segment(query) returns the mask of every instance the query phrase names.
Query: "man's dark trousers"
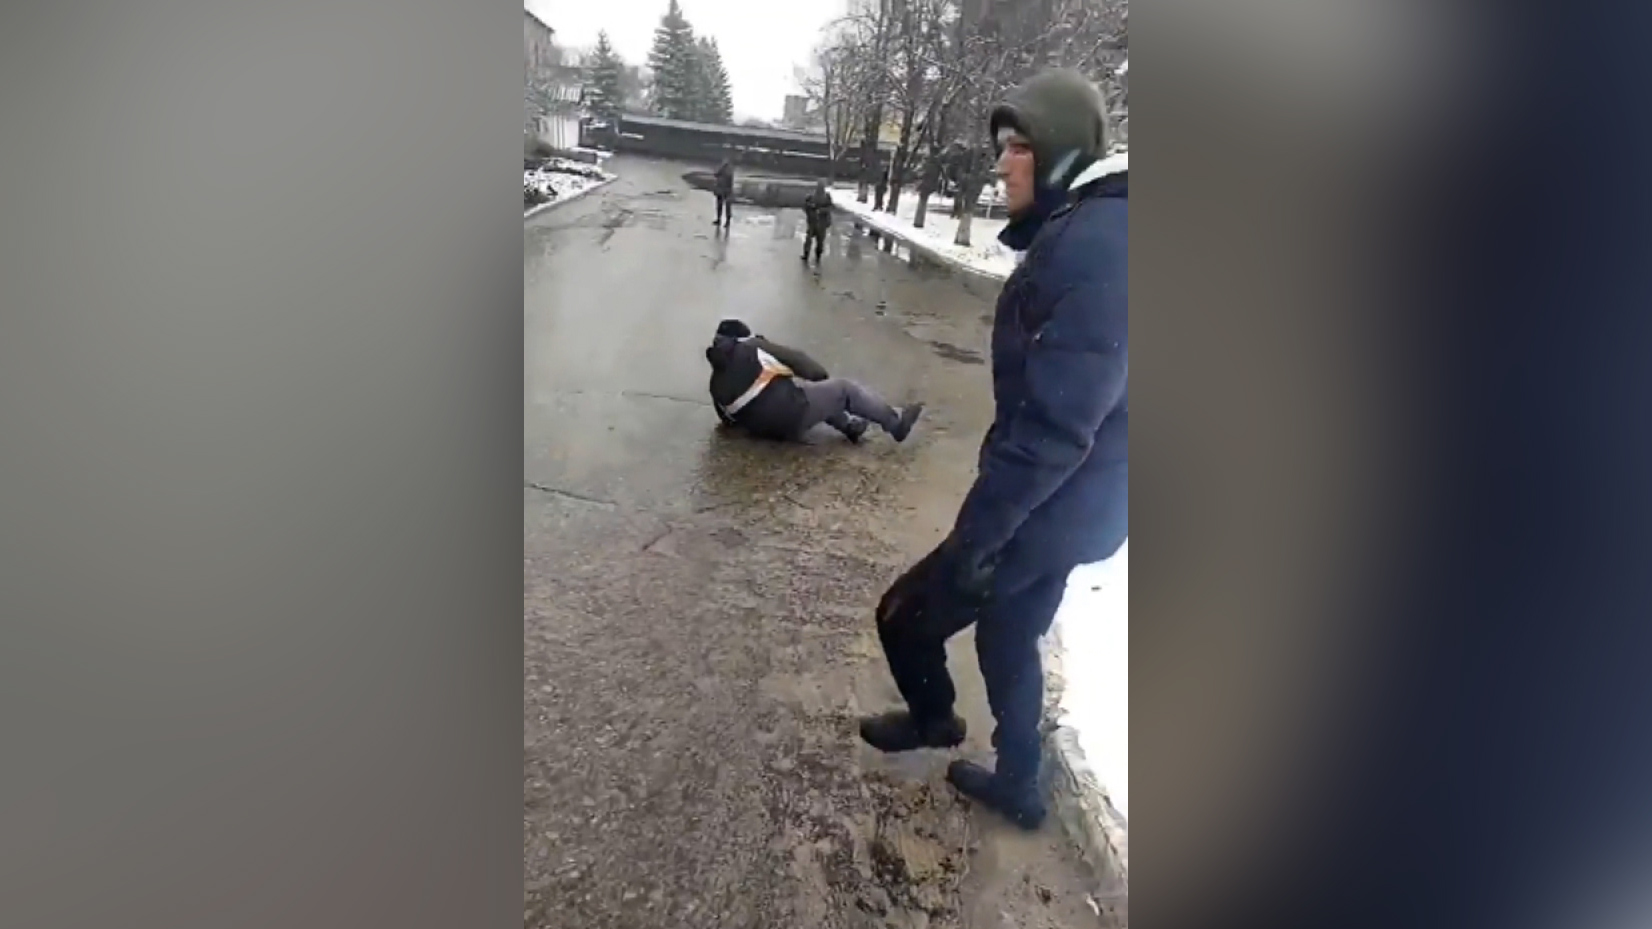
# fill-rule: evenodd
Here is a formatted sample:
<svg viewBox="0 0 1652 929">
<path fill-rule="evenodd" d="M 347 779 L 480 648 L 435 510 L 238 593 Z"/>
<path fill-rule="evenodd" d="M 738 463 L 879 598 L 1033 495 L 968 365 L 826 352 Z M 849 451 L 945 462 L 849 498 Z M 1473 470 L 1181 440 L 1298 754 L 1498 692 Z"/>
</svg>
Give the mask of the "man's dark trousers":
<svg viewBox="0 0 1652 929">
<path fill-rule="evenodd" d="M 896 584 L 910 584 L 915 596 L 878 619 L 879 636 L 895 682 L 913 715 L 920 720 L 948 720 L 957 695 L 946 666 L 945 641 L 972 624 L 976 624 L 976 649 L 996 727 L 992 740 L 998 755 L 997 772 L 1012 778 L 1032 780 L 1037 774 L 1041 750 L 1039 727 L 1043 707 L 1044 681 L 1038 641 L 1050 628 L 1064 593 L 1070 567 L 1052 572 L 1027 571 L 1024 565 L 1002 564 L 995 577 L 992 597 L 983 605 L 968 604 L 932 574 L 939 555 L 931 553 Z"/>
</svg>

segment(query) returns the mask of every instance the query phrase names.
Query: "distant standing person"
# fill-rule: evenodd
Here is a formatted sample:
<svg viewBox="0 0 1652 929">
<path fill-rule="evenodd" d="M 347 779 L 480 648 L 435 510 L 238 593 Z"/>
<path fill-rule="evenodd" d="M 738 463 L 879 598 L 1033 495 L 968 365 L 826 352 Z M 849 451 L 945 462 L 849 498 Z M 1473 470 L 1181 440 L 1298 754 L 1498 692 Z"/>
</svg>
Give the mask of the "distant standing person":
<svg viewBox="0 0 1652 929">
<path fill-rule="evenodd" d="M 726 425 L 741 427 L 756 436 L 778 440 L 801 440 L 805 433 L 822 422 L 831 426 L 857 444 L 873 421 L 898 442 L 905 441 L 922 412 L 923 404 L 912 404 L 897 410 L 870 389 L 847 379 L 830 377 L 825 368 L 803 352 L 759 337 L 741 320 L 723 320 L 705 354 L 712 367 L 709 389 L 717 414 Z"/>
<path fill-rule="evenodd" d="M 995 418 L 982 443 L 976 477 L 947 539 L 894 586 L 877 624 L 885 655 L 907 708 L 861 721 L 861 736 L 883 752 L 957 746 L 964 738 L 964 722 L 954 714 L 954 688 L 946 667 L 946 639 L 974 623 L 975 646 L 995 727 L 996 769 L 955 760 L 946 777 L 961 793 L 1031 830 L 1047 815 L 1039 787 L 1044 677 L 1037 643 L 1051 626 L 1073 567 L 1110 558 L 1127 538 L 1128 455 L 1127 157 L 1107 157 L 1105 106 L 1098 88 L 1077 71 L 1043 71 L 1010 93 L 989 119 L 1011 219 L 999 240 L 1025 257 L 1006 281 L 997 305 L 991 341 Z"/>
<path fill-rule="evenodd" d="M 714 225 L 727 229 L 732 217 L 731 207 L 734 188 L 734 171 L 730 159 L 724 159 L 716 170 L 714 191 L 716 199 L 717 216 L 714 220 Z"/>
<path fill-rule="evenodd" d="M 832 222 L 833 201 L 823 181 L 817 183 L 813 192 L 805 199 L 804 208 L 806 223 L 806 234 L 802 257 L 804 261 L 808 261 L 811 242 L 813 244 L 815 261 L 818 265 L 822 255 L 825 235 Z"/>
</svg>

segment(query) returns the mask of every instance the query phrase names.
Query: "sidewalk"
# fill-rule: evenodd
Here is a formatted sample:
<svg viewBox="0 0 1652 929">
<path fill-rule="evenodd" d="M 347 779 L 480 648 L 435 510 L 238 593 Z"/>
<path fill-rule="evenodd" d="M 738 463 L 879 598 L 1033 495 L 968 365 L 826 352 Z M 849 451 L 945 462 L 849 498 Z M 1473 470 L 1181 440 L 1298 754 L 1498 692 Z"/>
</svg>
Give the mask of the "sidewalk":
<svg viewBox="0 0 1652 929">
<path fill-rule="evenodd" d="M 904 191 L 895 214 L 873 211 L 871 202 L 860 203 L 855 200 L 856 188 L 840 186 L 832 189 L 834 207 L 851 219 L 880 233 L 891 237 L 933 260 L 951 267 L 987 278 L 1000 281 L 1008 277 L 1016 265 L 1016 256 L 996 240 L 1006 220 L 975 217 L 972 222 L 971 235 L 972 246 L 967 247 L 953 244 L 959 222 L 950 217 L 951 201 L 945 198 L 933 197 L 929 202 L 924 229 L 912 226 L 918 199 L 914 192 Z"/>
</svg>

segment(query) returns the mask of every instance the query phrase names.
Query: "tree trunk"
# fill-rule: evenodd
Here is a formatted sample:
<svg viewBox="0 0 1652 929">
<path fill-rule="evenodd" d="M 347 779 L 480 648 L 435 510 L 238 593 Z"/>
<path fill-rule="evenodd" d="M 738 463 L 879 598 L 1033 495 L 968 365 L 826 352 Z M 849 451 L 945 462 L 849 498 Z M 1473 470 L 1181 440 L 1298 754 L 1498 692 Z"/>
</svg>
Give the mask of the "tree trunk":
<svg viewBox="0 0 1652 929">
<path fill-rule="evenodd" d="M 931 105 L 924 121 L 924 130 L 919 141 L 923 168 L 920 178 L 918 191 L 919 197 L 914 218 L 914 228 L 923 228 L 926 219 L 929 200 L 938 187 L 940 176 L 940 140 L 945 134 L 945 126 L 939 125 L 938 100 Z"/>
<path fill-rule="evenodd" d="M 964 247 L 971 247 L 970 238 L 976 203 L 985 185 L 985 176 L 979 168 L 980 155 L 973 152 L 969 157 L 963 182 L 964 186 L 957 199 L 955 208 L 959 222 L 954 244 Z"/>
<path fill-rule="evenodd" d="M 907 156 L 905 139 L 898 146 L 891 164 L 891 179 L 889 185 L 889 195 L 885 207 L 886 211 L 892 214 L 896 213 L 897 206 L 901 190 L 901 179 L 904 172 Z"/>
<path fill-rule="evenodd" d="M 927 157 L 919 187 L 919 197 L 913 223 L 915 228 L 923 228 L 926 220 L 928 206 L 930 198 L 937 188 L 940 175 L 938 156 L 932 140 L 928 147 Z"/>
<path fill-rule="evenodd" d="M 907 107 L 902 119 L 900 135 L 891 170 L 890 198 L 887 208 L 891 214 L 895 214 L 911 152 L 911 137 L 915 115 L 911 107 Z"/>
<path fill-rule="evenodd" d="M 857 190 L 857 202 L 867 203 L 868 189 L 877 169 L 877 137 L 882 118 L 881 105 L 874 105 L 868 113 L 861 145 L 861 177 Z"/>
<path fill-rule="evenodd" d="M 972 184 L 966 195 L 962 195 L 958 198 L 958 202 L 965 205 L 960 214 L 954 244 L 960 246 L 967 247 L 971 245 L 970 238 L 974 213 L 974 204 L 980 193 L 979 185 Z"/>
</svg>

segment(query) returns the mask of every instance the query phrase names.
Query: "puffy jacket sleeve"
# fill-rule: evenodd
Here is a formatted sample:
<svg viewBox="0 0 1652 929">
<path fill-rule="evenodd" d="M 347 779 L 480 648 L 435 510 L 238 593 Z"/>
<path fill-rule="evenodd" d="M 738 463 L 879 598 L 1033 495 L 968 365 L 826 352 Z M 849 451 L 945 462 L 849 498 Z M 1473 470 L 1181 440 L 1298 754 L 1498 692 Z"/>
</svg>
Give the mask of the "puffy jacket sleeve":
<svg viewBox="0 0 1652 929">
<path fill-rule="evenodd" d="M 1101 423 L 1120 402 L 1127 386 L 1127 301 L 1122 280 L 1112 280 L 1094 265 L 1064 263 L 1078 272 L 1071 284 L 1052 297 L 1047 316 L 1034 307 L 1031 315 L 1048 319 L 1028 348 L 1024 372 L 1025 397 L 1015 410 L 992 428 L 981 452 L 979 474 L 960 511 L 953 534 L 969 551 L 988 557 L 1004 548 L 1033 511 L 1050 498 L 1088 456 Z"/>
</svg>

